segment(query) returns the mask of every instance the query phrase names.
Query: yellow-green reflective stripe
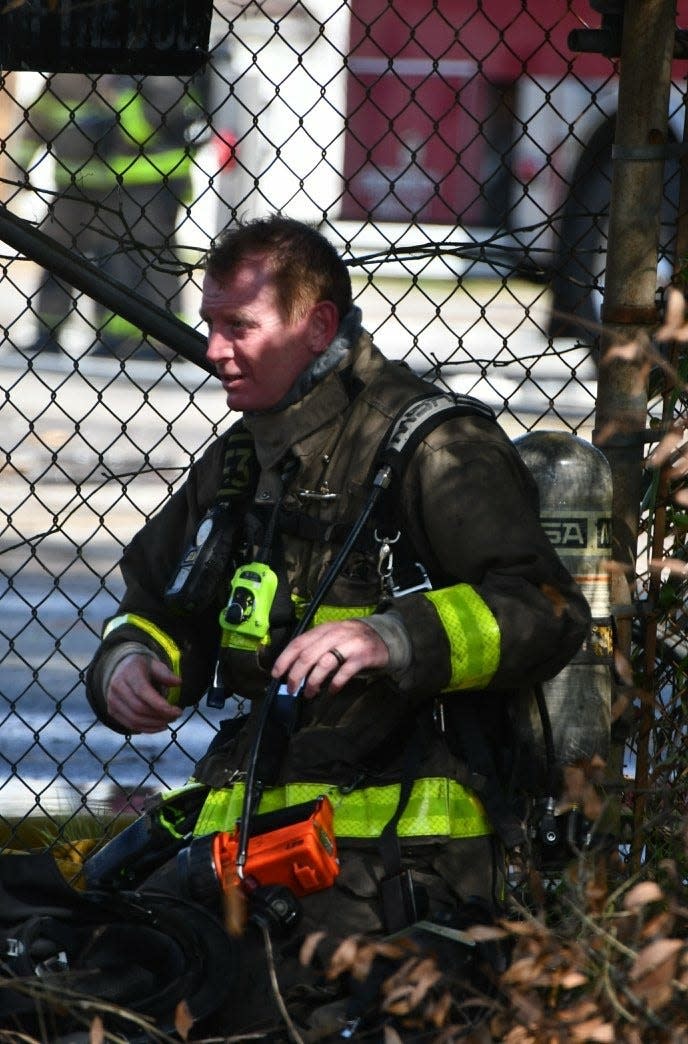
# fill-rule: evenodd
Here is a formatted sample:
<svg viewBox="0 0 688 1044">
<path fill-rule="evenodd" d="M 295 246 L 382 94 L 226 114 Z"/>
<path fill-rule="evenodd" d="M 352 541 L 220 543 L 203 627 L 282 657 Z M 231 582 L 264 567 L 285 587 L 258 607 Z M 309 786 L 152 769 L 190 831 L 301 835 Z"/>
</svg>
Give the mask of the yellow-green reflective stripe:
<svg viewBox="0 0 688 1044">
<path fill-rule="evenodd" d="M 187 177 L 191 169 L 191 161 L 189 156 L 176 149 L 148 156 L 121 156 L 107 159 L 107 162 L 90 160 L 75 167 L 61 159 L 56 165 L 55 174 L 56 180 L 61 187 L 74 183 L 85 189 L 94 188 L 108 188 L 117 184 L 131 185 L 154 184 L 162 181 L 164 176 L 177 178 Z"/>
<path fill-rule="evenodd" d="M 375 606 L 337 606 L 325 605 L 316 610 L 313 622 L 313 626 L 326 622 L 339 621 L 357 617 L 363 617 L 371 615 L 375 612 Z"/>
<path fill-rule="evenodd" d="M 120 176 L 123 183 L 142 184 L 154 183 L 166 175 L 173 175 L 177 177 L 186 176 L 191 168 L 191 162 L 189 157 L 183 150 L 175 149 L 158 152 L 152 150 L 148 153 L 134 157 L 124 155 L 108 159 L 108 164 L 111 168 L 114 175 Z"/>
<path fill-rule="evenodd" d="M 136 614 L 125 613 L 113 618 L 104 628 L 102 637 L 105 638 L 116 629 L 122 626 L 129 625 L 135 626 L 150 636 L 161 646 L 168 658 L 171 670 L 176 674 L 180 675 L 181 665 L 181 653 L 179 647 L 172 638 L 150 621 Z M 166 698 L 170 704 L 177 705 L 180 698 L 180 686 L 168 687 Z"/>
<path fill-rule="evenodd" d="M 398 825 L 398 836 L 410 838 L 452 838 L 485 836 L 492 832 L 485 810 L 476 795 L 455 781 L 443 778 L 425 778 L 414 782 L 410 798 Z M 293 783 L 264 791 L 259 807 L 260 812 L 274 811 L 314 799 L 325 794 L 331 801 L 334 811 L 334 832 L 338 839 L 377 839 L 397 808 L 399 793 L 399 784 L 364 788 L 343 795 L 335 785 L 322 783 Z M 206 799 L 194 829 L 197 836 L 220 830 L 233 830 L 243 808 L 244 785 L 238 783 L 229 788 L 212 790 Z"/>
<path fill-rule="evenodd" d="M 331 622 L 372 615 L 376 610 L 376 606 L 338 606 L 325 604 L 317 609 L 311 626 L 326 622 Z M 292 595 L 297 620 L 302 618 L 308 606 L 307 600 Z"/>
<path fill-rule="evenodd" d="M 121 130 L 138 144 L 145 144 L 150 138 L 154 132 L 154 127 L 146 117 L 144 101 L 136 90 L 132 89 L 123 93 L 118 100 L 117 109 Z"/>
<path fill-rule="evenodd" d="M 450 644 L 451 668 L 450 681 L 443 691 L 484 687 L 489 683 L 499 664 L 500 654 L 500 634 L 497 621 L 488 607 L 470 585 L 460 584 L 448 588 L 427 591 L 424 596 L 432 602 L 436 609 Z"/>
</svg>

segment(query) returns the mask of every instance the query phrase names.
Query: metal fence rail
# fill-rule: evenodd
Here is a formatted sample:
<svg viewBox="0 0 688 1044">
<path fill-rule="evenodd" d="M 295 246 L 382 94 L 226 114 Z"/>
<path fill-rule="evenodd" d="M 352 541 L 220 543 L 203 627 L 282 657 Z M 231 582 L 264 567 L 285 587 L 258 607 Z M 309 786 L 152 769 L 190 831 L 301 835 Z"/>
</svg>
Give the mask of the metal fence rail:
<svg viewBox="0 0 688 1044">
<path fill-rule="evenodd" d="M 474 394 L 494 406 L 509 435 L 550 427 L 590 437 L 597 394 L 597 334 L 604 277 L 618 76 L 614 58 L 571 50 L 568 34 L 601 21 L 584 0 L 518 1 L 335 0 L 241 5 L 215 0 L 207 66 L 193 77 L 8 71 L 0 82 L 0 197 L 5 207 L 146 300 L 197 329 L 202 257 L 213 237 L 230 221 L 275 210 L 319 224 L 350 263 L 357 302 L 380 349 L 449 388 Z M 0 817 L 14 830 L 17 819 L 42 810 L 63 830 L 81 812 L 110 819 L 144 792 L 184 781 L 208 739 L 214 714 L 201 707 L 162 737 L 121 738 L 95 723 L 84 698 L 83 674 L 122 589 L 116 565 L 121 549 L 182 479 L 187 466 L 230 420 L 214 379 L 112 310 L 54 276 L 16 249 L 3 249 L 0 309 L 0 436 L 4 459 L 0 469 Z M 658 280 L 666 283 L 673 268 L 679 167 L 675 157 L 667 161 Z M 676 141 L 683 138 L 683 94 L 677 78 L 670 97 L 669 127 Z M 675 668 L 669 708 L 679 707 Z"/>
</svg>

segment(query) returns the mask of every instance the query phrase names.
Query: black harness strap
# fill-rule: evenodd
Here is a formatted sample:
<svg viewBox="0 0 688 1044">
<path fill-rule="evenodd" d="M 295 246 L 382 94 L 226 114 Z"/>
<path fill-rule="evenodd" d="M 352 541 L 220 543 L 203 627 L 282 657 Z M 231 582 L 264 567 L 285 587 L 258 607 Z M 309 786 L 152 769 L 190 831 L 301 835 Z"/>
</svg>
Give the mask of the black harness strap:
<svg viewBox="0 0 688 1044">
<path fill-rule="evenodd" d="M 367 501 L 321 581 L 304 614 L 297 624 L 291 636 L 295 638 L 305 631 L 313 621 L 316 612 L 341 570 L 347 557 L 374 511 L 378 498 L 394 478 L 398 480 L 408 460 L 426 433 L 443 420 L 461 413 L 477 413 L 494 418 L 493 411 L 476 400 L 439 394 L 432 396 L 423 396 L 409 402 L 401 409 L 392 423 L 389 433 L 383 441 Z M 278 759 L 262 757 L 263 739 L 274 711 L 281 679 L 273 679 L 267 686 L 248 765 L 242 813 L 239 822 L 238 848 L 236 862 L 238 873 L 242 878 L 246 861 L 251 820 L 255 812 L 264 786 L 272 781 Z"/>
<path fill-rule="evenodd" d="M 439 393 L 435 395 L 419 397 L 411 402 L 396 421 L 390 435 L 384 444 L 378 459 L 378 465 L 387 464 L 392 468 L 397 479 L 402 476 L 407 464 L 417 447 L 427 434 L 446 420 L 458 416 L 477 415 L 494 422 L 496 418 L 494 411 L 488 406 L 472 396 L 446 393 Z"/>
</svg>

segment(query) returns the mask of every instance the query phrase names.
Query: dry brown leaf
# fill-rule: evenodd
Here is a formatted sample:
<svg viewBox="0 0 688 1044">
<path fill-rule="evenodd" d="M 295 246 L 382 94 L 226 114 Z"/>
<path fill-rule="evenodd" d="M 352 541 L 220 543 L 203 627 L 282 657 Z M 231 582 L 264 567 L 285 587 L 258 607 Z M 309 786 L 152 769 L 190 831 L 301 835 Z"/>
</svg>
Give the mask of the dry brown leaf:
<svg viewBox="0 0 688 1044">
<path fill-rule="evenodd" d="M 376 941 L 373 945 L 377 955 L 395 960 L 399 960 L 409 956 L 409 953 L 418 953 L 418 948 L 414 941 L 408 938 L 402 938 L 393 942 L 387 941 Z"/>
<path fill-rule="evenodd" d="M 570 1031 L 573 1040 L 583 1042 L 595 1042 L 595 1044 L 613 1044 L 616 1038 L 614 1025 L 605 1021 L 601 1017 L 572 1026 Z"/>
<path fill-rule="evenodd" d="M 634 675 L 632 665 L 628 657 L 619 649 L 615 648 L 613 652 L 614 667 L 622 684 L 625 686 L 630 698 L 633 688 Z"/>
<path fill-rule="evenodd" d="M 621 561 L 613 559 L 602 559 L 599 566 L 600 570 L 608 573 L 610 577 L 617 576 L 628 577 L 629 573 L 629 566 L 625 563 Z"/>
<path fill-rule="evenodd" d="M 360 940 L 356 953 L 351 966 L 351 974 L 360 982 L 369 976 L 375 957 L 388 957 L 393 960 L 400 960 L 408 955 L 409 950 L 418 949 L 408 939 L 397 943 L 382 943 Z"/>
<path fill-rule="evenodd" d="M 685 301 L 683 293 L 676 287 L 672 286 L 667 289 L 665 296 L 664 321 L 655 334 L 655 339 L 659 342 L 688 339 L 688 325 L 684 326 L 685 308 Z"/>
<path fill-rule="evenodd" d="M 643 394 L 653 366 L 657 366 L 664 370 L 668 368 L 666 361 L 659 352 L 653 350 L 648 339 L 642 336 L 623 344 L 609 345 L 599 359 L 600 372 L 607 368 L 623 366 L 626 371 L 625 378 L 628 382 L 627 392 L 630 397 Z M 627 419 L 620 417 L 620 422 L 613 421 L 604 426 L 597 434 L 596 444 L 602 448 L 613 434 L 630 435 L 636 428 L 634 415 L 630 414 Z"/>
<path fill-rule="evenodd" d="M 542 1024 L 544 1016 L 544 1008 L 539 994 L 531 990 L 526 993 L 517 990 L 512 993 L 510 999 L 513 1008 L 516 1014 L 518 1022 L 534 1030 Z"/>
<path fill-rule="evenodd" d="M 394 1014 L 407 1014 L 415 1009 L 433 986 L 441 979 L 442 975 L 436 964 L 434 958 L 425 958 L 418 961 L 407 962 L 405 976 L 401 977 L 399 973 L 395 974 L 383 984 L 382 990 L 386 997 L 382 1004 L 384 1010 Z"/>
<path fill-rule="evenodd" d="M 562 801 L 571 805 L 579 805 L 582 803 L 588 784 L 583 767 L 576 765 L 565 765 L 563 769 L 563 788 Z"/>
<path fill-rule="evenodd" d="M 473 941 L 479 942 L 492 941 L 507 938 L 509 934 L 505 929 L 494 925 L 473 925 L 465 929 L 465 934 L 469 936 Z"/>
<path fill-rule="evenodd" d="M 624 909 L 629 910 L 636 910 L 650 903 L 658 901 L 664 898 L 661 888 L 654 881 L 644 881 L 639 883 L 629 890 L 624 897 L 623 904 Z"/>
<path fill-rule="evenodd" d="M 618 692 L 611 706 L 611 722 L 614 723 L 621 719 L 631 705 L 632 701 L 632 690 L 628 687 Z"/>
<path fill-rule="evenodd" d="M 565 1023 L 581 1023 L 599 1014 L 597 1004 L 591 1000 L 585 998 L 575 1003 L 559 1009 L 553 1012 L 554 1018 L 558 1021 Z"/>
<path fill-rule="evenodd" d="M 604 782 L 607 766 L 607 761 L 598 754 L 594 754 L 590 759 L 588 763 L 588 770 L 589 776 L 592 781 L 600 784 Z"/>
<path fill-rule="evenodd" d="M 500 982 L 504 985 L 533 985 L 539 978 L 541 970 L 541 962 L 539 957 L 531 956 L 527 956 L 514 960 L 511 964 L 500 977 Z"/>
<path fill-rule="evenodd" d="M 354 979 L 361 982 L 365 980 L 369 974 L 375 958 L 378 954 L 377 948 L 374 943 L 366 943 L 362 942 L 357 951 L 351 966 L 351 973 Z"/>
<path fill-rule="evenodd" d="M 646 361 L 648 353 L 646 344 L 639 339 L 633 339 L 624 344 L 609 345 L 600 361 L 600 365 L 608 365 L 615 361 L 620 361 L 637 364 Z"/>
<path fill-rule="evenodd" d="M 187 1001 L 183 999 L 177 1004 L 175 1010 L 174 1023 L 176 1031 L 183 1041 L 187 1041 L 190 1032 L 193 1027 L 194 1022 Z"/>
<path fill-rule="evenodd" d="M 633 991 L 633 995 L 653 1011 L 659 1011 L 672 1001 L 673 989 L 671 980 L 656 973 L 651 973 L 638 983 Z"/>
<path fill-rule="evenodd" d="M 503 1044 L 536 1044 L 536 1039 L 525 1027 L 519 1026 L 515 1026 L 509 1031 L 503 1039 Z"/>
<path fill-rule="evenodd" d="M 511 935 L 543 938 L 548 936 L 549 932 L 545 925 L 541 922 L 533 919 L 520 921 L 515 921 L 507 919 L 500 919 L 498 923 Z"/>
<path fill-rule="evenodd" d="M 658 468 L 662 466 L 680 446 L 685 434 L 685 425 L 682 423 L 675 425 L 664 435 L 648 457 L 646 461 L 646 467 L 651 468 Z"/>
<path fill-rule="evenodd" d="M 659 559 L 654 558 L 650 561 L 649 566 L 652 573 L 657 574 L 666 571 L 674 575 L 680 575 L 685 576 L 688 571 L 686 562 L 675 558 L 668 557 Z M 678 495 L 673 499 L 677 499 Z"/>
<path fill-rule="evenodd" d="M 684 443 L 682 447 L 677 451 L 676 456 L 671 465 L 671 469 L 668 476 L 671 483 L 678 483 L 682 481 L 688 473 L 688 446 Z"/>
<path fill-rule="evenodd" d="M 360 939 L 356 936 L 349 936 L 340 943 L 331 958 L 326 974 L 327 980 L 333 980 L 339 977 L 342 973 L 350 970 L 356 957 Z"/>
<path fill-rule="evenodd" d="M 395 989 L 397 985 L 406 983 L 414 968 L 419 962 L 419 958 L 415 956 L 410 957 L 386 979 L 382 985 L 382 992 L 390 992 Z"/>
<path fill-rule="evenodd" d="M 104 1044 L 104 1027 L 102 1019 L 98 1014 L 92 1020 L 89 1029 L 89 1044 Z"/>
<path fill-rule="evenodd" d="M 640 1000 L 648 1004 L 653 1010 L 658 1011 L 671 1001 L 673 994 L 673 982 L 676 972 L 679 951 L 683 948 L 683 941 L 676 939 L 660 939 L 654 941 L 640 951 L 629 973 L 629 979 L 633 984 L 633 993 Z"/>
<path fill-rule="evenodd" d="M 553 975 L 553 985 L 554 985 L 566 990 L 574 989 L 580 986 L 588 984 L 588 977 L 580 971 L 574 968 L 560 970 Z"/>
<path fill-rule="evenodd" d="M 671 913 L 667 911 L 663 911 L 655 916 L 651 917 L 643 927 L 640 934 L 642 939 L 647 940 L 670 935 L 674 929 L 675 919 Z"/>
<path fill-rule="evenodd" d="M 629 972 L 629 978 L 633 983 L 648 973 L 668 965 L 674 971 L 677 965 L 678 956 L 684 945 L 684 941 L 680 939 L 659 939 L 648 944 L 638 953 Z"/>
<path fill-rule="evenodd" d="M 319 944 L 328 934 L 324 931 L 309 933 L 304 940 L 299 953 L 299 961 L 302 966 L 308 966 L 312 960 Z"/>
<path fill-rule="evenodd" d="M 439 1029 L 445 1026 L 447 1019 L 452 1007 L 453 1001 L 453 996 L 449 990 L 445 990 L 440 996 L 432 1001 L 428 1006 L 426 1010 L 426 1016 L 432 1023 L 435 1027 Z"/>
</svg>

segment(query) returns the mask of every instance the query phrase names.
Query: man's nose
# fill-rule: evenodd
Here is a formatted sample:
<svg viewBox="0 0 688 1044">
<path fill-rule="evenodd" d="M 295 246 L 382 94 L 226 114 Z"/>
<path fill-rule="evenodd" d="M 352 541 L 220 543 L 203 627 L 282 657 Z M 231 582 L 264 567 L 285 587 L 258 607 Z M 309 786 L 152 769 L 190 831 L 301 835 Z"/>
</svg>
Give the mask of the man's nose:
<svg viewBox="0 0 688 1044">
<path fill-rule="evenodd" d="M 206 350 L 206 357 L 212 362 L 230 357 L 234 354 L 231 340 L 220 331 L 213 330 L 209 333 Z"/>
</svg>

